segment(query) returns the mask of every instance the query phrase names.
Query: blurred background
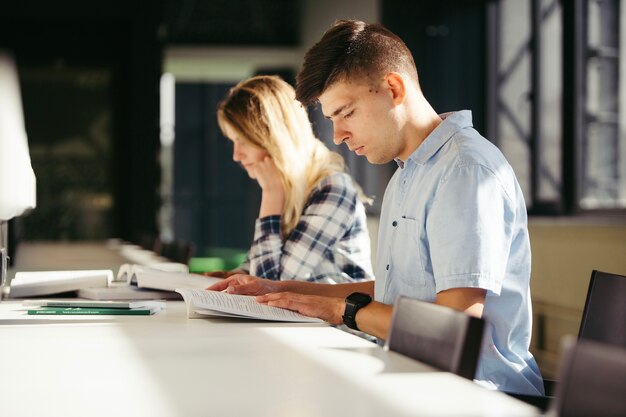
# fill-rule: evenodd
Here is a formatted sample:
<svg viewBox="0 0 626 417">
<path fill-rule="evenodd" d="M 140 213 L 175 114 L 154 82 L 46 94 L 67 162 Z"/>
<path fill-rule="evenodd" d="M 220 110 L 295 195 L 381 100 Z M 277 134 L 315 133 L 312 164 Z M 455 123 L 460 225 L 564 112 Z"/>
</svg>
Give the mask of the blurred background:
<svg viewBox="0 0 626 417">
<path fill-rule="evenodd" d="M 17 64 L 32 164 L 37 180 L 37 209 L 9 222 L 14 261 L 20 244 L 31 242 L 90 242 L 116 238 L 151 247 L 176 244 L 170 257 L 185 262 L 217 250 L 245 251 L 249 246 L 260 199 L 260 188 L 232 161 L 232 147 L 220 134 L 215 115 L 216 105 L 232 85 L 254 74 L 278 74 L 293 84 L 305 52 L 337 18 L 354 18 L 381 23 L 404 39 L 414 55 L 425 95 L 438 112 L 471 109 L 476 129 L 500 147 L 514 167 L 527 201 L 533 256 L 532 288 L 535 319 L 533 349 L 546 376 L 555 373 L 559 338 L 564 334 L 576 334 L 592 268 L 626 275 L 626 0 L 436 0 L 429 1 L 371 0 L 189 0 L 23 1 L 3 4 L 0 10 L 0 48 L 11 52 Z M 332 144 L 332 128 L 315 107 L 309 111 L 317 134 L 333 149 L 343 154 L 355 178 L 376 201 L 368 210 L 373 250 L 375 254 L 377 221 L 384 188 L 396 165 L 374 166 Z"/>
</svg>

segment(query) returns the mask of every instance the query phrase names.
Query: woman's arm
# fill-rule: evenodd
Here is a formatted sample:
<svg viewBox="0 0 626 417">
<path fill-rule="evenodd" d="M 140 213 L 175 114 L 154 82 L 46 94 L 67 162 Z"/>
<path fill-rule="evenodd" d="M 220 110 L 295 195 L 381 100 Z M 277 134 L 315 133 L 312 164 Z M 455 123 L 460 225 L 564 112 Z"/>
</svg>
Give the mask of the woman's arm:
<svg viewBox="0 0 626 417">
<path fill-rule="evenodd" d="M 284 242 L 280 232 L 280 216 L 269 216 L 257 220 L 254 240 L 249 253 L 250 259 L 250 274 L 266 278 L 288 280 L 305 278 L 323 261 L 327 250 L 335 245 L 346 233 L 352 225 L 356 211 L 357 193 L 348 177 L 344 175 L 334 175 L 324 180 L 313 193 L 297 225 Z"/>
</svg>

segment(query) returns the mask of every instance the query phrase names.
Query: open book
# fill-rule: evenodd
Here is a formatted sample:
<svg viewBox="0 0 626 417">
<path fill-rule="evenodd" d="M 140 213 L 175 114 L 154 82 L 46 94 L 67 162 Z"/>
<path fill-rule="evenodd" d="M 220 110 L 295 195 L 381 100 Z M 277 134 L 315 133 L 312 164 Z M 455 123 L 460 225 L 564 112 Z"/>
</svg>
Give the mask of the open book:
<svg viewBox="0 0 626 417">
<path fill-rule="evenodd" d="M 189 270 L 187 265 L 181 263 L 167 262 L 159 262 L 161 263 L 143 264 L 122 264 L 119 269 L 117 275 L 112 282 L 112 286 L 136 284 L 137 282 L 137 272 L 142 271 L 147 272 L 156 271 L 180 274 L 180 276 L 189 275 Z M 168 290 L 173 291 L 173 288 Z"/>
<path fill-rule="evenodd" d="M 26 272 L 17 272 L 11 282 L 9 296 L 15 298 L 37 296 L 55 294 L 78 290 L 82 288 L 103 287 L 108 287 L 113 280 L 113 272 L 110 270 L 77 270 L 73 271 L 48 271 Z"/>
<path fill-rule="evenodd" d="M 236 295 L 221 292 L 183 288 L 175 290 L 182 295 L 187 307 L 188 318 L 196 318 L 212 316 L 215 317 L 229 317 L 276 321 L 298 322 L 323 323 L 322 320 L 305 316 L 290 310 L 259 304 L 254 296 Z"/>
<path fill-rule="evenodd" d="M 109 287 L 103 288 L 84 288 L 79 290 L 78 297 L 96 300 L 123 300 L 156 299 L 180 299 L 181 295 L 173 290 L 177 288 L 187 288 L 204 289 L 221 279 L 188 273 L 184 264 L 169 264 L 148 265 L 124 264 L 119 268 L 117 276 L 111 283 Z"/>
<path fill-rule="evenodd" d="M 123 264 L 120 268 L 116 282 L 121 284 L 123 279 L 126 285 L 136 284 L 138 288 L 147 288 L 159 290 L 174 291 L 178 288 L 187 288 L 204 289 L 213 284 L 221 281 L 221 279 L 187 272 L 168 271 L 160 270 L 151 267 L 147 267 L 139 265 L 133 265 Z"/>
<path fill-rule="evenodd" d="M 182 264 L 168 263 L 161 263 L 148 266 L 129 264 L 122 264 L 116 277 L 111 270 L 51 271 L 17 272 L 10 285 L 10 298 L 16 298 L 49 295 L 73 291 L 78 291 L 78 296 L 82 298 L 101 300 L 165 299 L 180 299 L 181 295 L 175 292 L 176 288 L 191 288 L 204 289 L 221 279 L 185 272 L 186 266 Z"/>
</svg>

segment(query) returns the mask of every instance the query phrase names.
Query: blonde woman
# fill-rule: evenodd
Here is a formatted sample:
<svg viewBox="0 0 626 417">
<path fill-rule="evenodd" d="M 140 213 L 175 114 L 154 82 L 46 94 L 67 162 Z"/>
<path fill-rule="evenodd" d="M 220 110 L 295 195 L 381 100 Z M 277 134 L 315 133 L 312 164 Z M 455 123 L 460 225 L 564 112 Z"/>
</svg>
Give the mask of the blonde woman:
<svg viewBox="0 0 626 417">
<path fill-rule="evenodd" d="M 345 171 L 344 161 L 340 155 L 331 151 L 314 135 L 306 110 L 295 98 L 295 90 L 277 76 L 257 76 L 241 82 L 230 90 L 218 108 L 218 122 L 223 134 L 233 143 L 233 160 L 241 165 L 252 179 L 256 179 L 262 190 L 262 198 L 252 244 L 245 262 L 235 271 L 213 274 L 217 276 L 227 276 L 233 273 L 244 273 L 275 280 L 302 280 L 327 283 L 343 283 L 371 279 L 370 245 L 365 213 L 359 188 Z"/>
</svg>

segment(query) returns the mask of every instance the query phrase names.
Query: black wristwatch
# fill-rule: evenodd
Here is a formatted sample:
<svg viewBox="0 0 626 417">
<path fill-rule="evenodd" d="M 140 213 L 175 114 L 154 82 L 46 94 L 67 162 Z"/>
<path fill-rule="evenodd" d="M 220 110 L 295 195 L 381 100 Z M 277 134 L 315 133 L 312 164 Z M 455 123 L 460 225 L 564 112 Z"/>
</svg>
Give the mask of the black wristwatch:
<svg viewBox="0 0 626 417">
<path fill-rule="evenodd" d="M 354 330 L 359 330 L 355 321 L 356 315 L 359 309 L 368 305 L 372 300 L 371 296 L 367 294 L 363 293 L 356 292 L 349 295 L 346 299 L 346 304 L 344 313 L 342 317 L 345 325 Z"/>
</svg>

